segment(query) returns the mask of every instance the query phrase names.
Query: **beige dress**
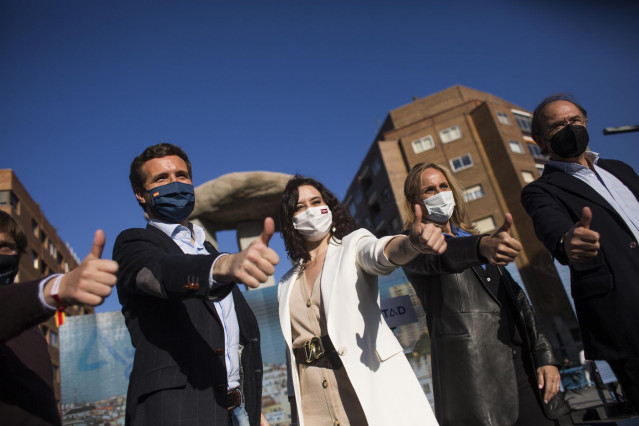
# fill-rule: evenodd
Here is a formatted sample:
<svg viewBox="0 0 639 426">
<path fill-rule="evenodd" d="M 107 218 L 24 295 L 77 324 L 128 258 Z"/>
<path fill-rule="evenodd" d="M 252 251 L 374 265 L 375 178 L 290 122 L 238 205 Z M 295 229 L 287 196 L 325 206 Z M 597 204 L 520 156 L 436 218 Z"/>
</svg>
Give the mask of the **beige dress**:
<svg viewBox="0 0 639 426">
<path fill-rule="evenodd" d="M 337 369 L 324 368 L 302 363 L 297 364 L 300 381 L 301 403 L 305 424 L 309 426 L 338 425 L 367 425 L 366 418 L 353 388 L 344 367 Z M 304 343 L 314 337 L 327 336 L 326 318 L 323 311 L 320 284 L 321 274 L 313 285 L 311 296 L 308 295 L 305 277 L 303 273 L 296 281 L 290 299 L 290 314 L 292 337 L 292 349 L 302 348 Z M 292 360 L 293 366 L 296 361 Z"/>
</svg>

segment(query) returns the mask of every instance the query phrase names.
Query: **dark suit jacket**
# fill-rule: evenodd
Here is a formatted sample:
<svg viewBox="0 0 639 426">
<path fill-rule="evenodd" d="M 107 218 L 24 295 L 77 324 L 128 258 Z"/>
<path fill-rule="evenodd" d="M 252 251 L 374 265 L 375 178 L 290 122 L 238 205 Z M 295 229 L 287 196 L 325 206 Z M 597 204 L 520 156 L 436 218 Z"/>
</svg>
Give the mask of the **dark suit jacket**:
<svg viewBox="0 0 639 426">
<path fill-rule="evenodd" d="M 587 359 L 617 360 L 639 357 L 639 249 L 632 233 L 623 220 L 605 199 L 584 182 L 547 164 L 542 176 L 525 187 L 522 192 L 522 202 L 533 221 L 536 234 L 553 256 L 564 265 L 569 261 L 559 247 L 560 239 L 581 217 L 583 207 L 589 206 L 593 215 L 590 228 L 600 234 L 601 249 L 596 257 L 586 263 L 571 263 L 571 292 L 574 300 Z M 618 178 L 639 200 L 639 177 L 630 166 L 620 161 L 599 159 L 598 165 Z"/>
<path fill-rule="evenodd" d="M 258 327 L 255 317 L 235 284 L 216 285 L 209 290 L 209 278 L 212 262 L 219 254 L 210 244 L 206 243 L 210 255 L 186 255 L 172 239 L 156 227 L 148 225 L 146 229 L 131 229 L 121 232 L 114 245 L 113 257 L 119 264 L 117 290 L 123 313 L 136 351 L 127 395 L 127 424 L 134 424 L 179 424 L 227 425 L 228 415 L 226 394 L 227 380 L 224 351 L 224 331 L 210 296 L 217 301 L 232 292 L 240 330 L 242 383 L 246 400 L 246 408 L 252 424 L 259 424 L 261 403 L 262 366 Z M 162 404 L 162 413 L 149 410 L 144 404 L 158 396 L 157 391 L 169 391 L 172 396 Z M 200 288 L 190 290 L 185 285 L 196 282 Z"/>
<path fill-rule="evenodd" d="M 526 360 L 534 367 L 557 364 L 549 342 L 538 330 L 533 311 L 524 292 L 504 268 L 488 265 L 485 272 L 481 266 L 487 261 L 479 255 L 477 247 L 480 236 L 447 238 L 448 248 L 442 256 L 421 255 L 402 267 L 421 302 L 425 312 L 431 341 L 433 381 L 436 417 L 441 424 L 462 425 L 512 425 L 517 420 L 519 406 L 516 373 L 513 359 L 514 327 L 518 330 Z M 499 281 L 504 293 L 503 304 L 491 288 L 491 284 Z"/>
<path fill-rule="evenodd" d="M 53 370 L 46 340 L 36 325 L 50 317 L 55 312 L 43 308 L 39 300 L 38 290 L 39 281 L 0 286 L 0 310 L 2 317 L 0 324 L 0 423 L 10 425 L 60 425 L 60 420 L 53 388 Z"/>
</svg>

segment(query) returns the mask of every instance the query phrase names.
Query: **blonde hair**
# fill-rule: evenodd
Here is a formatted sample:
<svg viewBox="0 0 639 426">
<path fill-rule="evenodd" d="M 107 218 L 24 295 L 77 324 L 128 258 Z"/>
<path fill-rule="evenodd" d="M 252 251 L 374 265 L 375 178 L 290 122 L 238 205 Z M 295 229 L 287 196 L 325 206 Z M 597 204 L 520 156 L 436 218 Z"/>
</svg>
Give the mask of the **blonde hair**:
<svg viewBox="0 0 639 426">
<path fill-rule="evenodd" d="M 411 169 L 406 178 L 404 185 L 404 211 L 407 218 L 403 229 L 408 229 L 411 225 L 414 219 L 414 215 L 413 206 L 418 203 L 424 210 L 424 206 L 421 199 L 421 176 L 423 171 L 430 168 L 437 170 L 443 174 L 446 179 L 453 194 L 455 206 L 450 222 L 457 227 L 469 232 L 474 232 L 474 228 L 469 226 L 464 223 L 465 215 L 463 192 L 463 188 L 454 177 L 448 168 L 436 163 L 427 163 L 423 162 L 416 165 Z M 444 225 L 427 219 L 423 219 L 443 228 Z"/>
</svg>

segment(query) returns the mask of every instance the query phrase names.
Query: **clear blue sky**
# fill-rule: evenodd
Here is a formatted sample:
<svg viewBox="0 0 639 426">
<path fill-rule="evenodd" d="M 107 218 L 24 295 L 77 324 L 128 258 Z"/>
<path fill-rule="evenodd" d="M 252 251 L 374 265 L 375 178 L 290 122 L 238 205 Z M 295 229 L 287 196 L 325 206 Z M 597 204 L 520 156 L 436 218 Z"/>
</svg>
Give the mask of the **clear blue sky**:
<svg viewBox="0 0 639 426">
<path fill-rule="evenodd" d="M 258 170 L 305 174 L 317 177 L 342 198 L 388 111 L 410 102 L 413 96 L 423 97 L 457 84 L 489 92 L 531 110 L 548 94 L 571 91 L 588 110 L 592 149 L 607 157 L 620 158 L 639 170 L 639 133 L 603 137 L 603 127 L 639 124 L 639 7 L 635 1 L 449 1 L 184 1 L 12 0 L 0 2 L 0 168 L 12 168 L 62 237 L 82 258 L 89 251 L 94 229 L 103 228 L 107 234 L 106 256 L 110 256 L 114 239 L 125 228 L 145 225 L 128 183 L 130 161 L 148 145 L 164 141 L 181 145 L 191 158 L 196 186 L 228 172 Z M 279 278 L 288 267 L 280 240 L 275 246 L 284 259 L 275 276 Z M 221 236 L 221 248 L 236 250 L 232 236 Z M 120 309 L 114 295 L 98 311 Z"/>
</svg>

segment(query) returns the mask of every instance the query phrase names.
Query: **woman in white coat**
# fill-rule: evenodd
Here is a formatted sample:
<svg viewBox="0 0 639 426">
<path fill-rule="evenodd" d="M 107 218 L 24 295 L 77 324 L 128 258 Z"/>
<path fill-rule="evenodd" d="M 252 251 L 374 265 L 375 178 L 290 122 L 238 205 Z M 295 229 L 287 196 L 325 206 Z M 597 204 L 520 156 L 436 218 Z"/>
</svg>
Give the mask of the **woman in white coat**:
<svg viewBox="0 0 639 426">
<path fill-rule="evenodd" d="M 282 197 L 280 227 L 288 254 L 295 265 L 281 280 L 278 291 L 280 324 L 287 344 L 289 362 L 289 373 L 294 393 L 291 404 L 296 410 L 299 425 L 437 425 L 428 402 L 404 354 L 401 346 L 383 319 L 379 305 L 378 274 L 387 275 L 399 265 L 407 263 L 421 253 L 442 254 L 446 248 L 445 240 L 437 227 L 417 221 L 411 229 L 410 236 L 400 235 L 378 239 L 365 229 L 354 230 L 354 221 L 332 193 L 316 180 L 297 175 L 289 181 Z"/>
</svg>

